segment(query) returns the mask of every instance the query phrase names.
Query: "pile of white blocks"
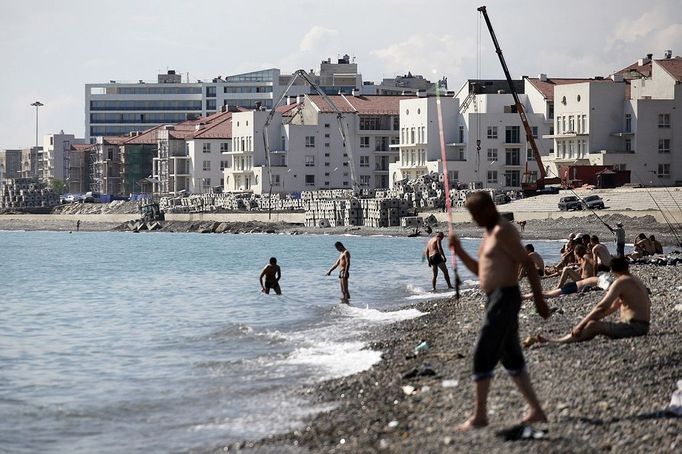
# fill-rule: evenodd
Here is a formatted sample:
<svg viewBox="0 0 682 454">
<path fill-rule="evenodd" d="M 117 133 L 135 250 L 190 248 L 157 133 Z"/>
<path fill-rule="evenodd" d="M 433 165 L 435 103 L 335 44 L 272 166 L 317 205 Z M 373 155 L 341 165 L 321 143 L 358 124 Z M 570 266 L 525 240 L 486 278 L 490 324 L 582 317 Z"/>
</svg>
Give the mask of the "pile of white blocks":
<svg viewBox="0 0 682 454">
<path fill-rule="evenodd" d="M 304 200 L 280 196 L 274 193 L 272 197 L 254 195 L 250 193 L 206 193 L 174 197 L 162 197 L 160 201 L 160 208 L 165 212 L 173 213 L 186 212 L 192 213 L 224 211 L 266 211 L 270 210 L 277 211 L 302 211 L 304 207 Z"/>
<path fill-rule="evenodd" d="M 59 205 L 59 196 L 53 189 L 48 188 L 46 184 L 38 180 L 26 178 L 21 178 L 17 179 L 7 179 L 3 185 L 0 200 L 0 208 L 10 208 L 14 209 L 29 208 L 47 208 Z"/>
</svg>

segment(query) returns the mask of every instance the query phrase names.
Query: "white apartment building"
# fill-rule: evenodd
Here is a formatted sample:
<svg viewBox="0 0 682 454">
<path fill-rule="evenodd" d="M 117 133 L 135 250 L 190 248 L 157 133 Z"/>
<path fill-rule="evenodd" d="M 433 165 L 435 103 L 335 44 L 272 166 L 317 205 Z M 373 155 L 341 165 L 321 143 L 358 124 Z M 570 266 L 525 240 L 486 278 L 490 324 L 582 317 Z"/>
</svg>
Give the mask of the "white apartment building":
<svg viewBox="0 0 682 454">
<path fill-rule="evenodd" d="M 347 140 L 351 141 L 353 164 L 345 149 L 335 111 L 319 95 L 303 95 L 297 104 L 279 107 L 268 130 L 271 155 L 273 192 L 294 192 L 314 189 L 353 188 L 351 164 L 355 173 L 358 186 L 362 188 L 386 188 L 389 184 L 389 165 L 397 160 L 397 151 L 390 146 L 398 143 L 399 126 L 398 121 L 400 96 L 360 96 L 356 90 L 355 95 L 330 95 L 331 102 L 341 111 L 348 130 Z M 233 140 L 232 163 L 224 172 L 225 191 L 251 191 L 257 194 L 267 193 L 270 189 L 267 164 L 262 136 L 262 129 L 267 112 L 248 112 L 233 115 Z"/>
<path fill-rule="evenodd" d="M 224 183 L 223 171 L 231 165 L 230 154 L 232 150 L 232 112 L 227 112 L 223 114 L 217 114 L 216 117 L 221 117 L 206 125 L 198 122 L 196 132 L 186 136 L 185 144 L 189 161 L 189 193 L 204 193 L 209 192 L 216 187 L 222 187 Z"/>
<path fill-rule="evenodd" d="M 468 81 L 454 98 L 450 96 L 441 96 L 442 123 L 449 176 L 450 181 L 479 187 L 520 189 L 522 177 L 526 169 L 537 176 L 538 169 L 511 94 L 505 92 L 506 81 Z M 400 145 L 400 160 L 391 167 L 391 184 L 406 178 L 414 178 L 426 173 L 443 171 L 437 103 L 438 97 L 430 96 L 401 102 L 400 113 L 401 138 Z M 523 94 L 525 81 L 515 81 L 516 89 L 523 104 L 541 155 L 546 156 L 550 151 L 551 141 L 541 139 L 541 135 L 549 132 L 551 125 L 545 120 L 549 107 L 543 97 Z M 469 98 L 469 93 L 475 89 L 476 94 Z"/>
<path fill-rule="evenodd" d="M 577 163 L 584 164 L 613 166 L 616 170 L 630 170 L 631 182 L 645 185 L 666 186 L 682 184 L 682 129 L 673 126 L 682 123 L 682 58 L 672 58 L 657 60 L 643 59 L 609 78 L 569 84 L 555 87 L 555 134 L 551 136 L 555 144 L 554 166 Z M 638 74 L 640 78 L 633 78 L 633 72 Z"/>
</svg>

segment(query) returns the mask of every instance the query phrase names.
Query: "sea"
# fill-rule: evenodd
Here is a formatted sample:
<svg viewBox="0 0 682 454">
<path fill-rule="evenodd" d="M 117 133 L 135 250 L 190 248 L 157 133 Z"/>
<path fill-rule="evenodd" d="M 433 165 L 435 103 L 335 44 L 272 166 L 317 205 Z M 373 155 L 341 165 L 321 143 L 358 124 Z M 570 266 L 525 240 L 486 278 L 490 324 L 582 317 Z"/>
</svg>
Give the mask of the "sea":
<svg viewBox="0 0 682 454">
<path fill-rule="evenodd" d="M 380 236 L 284 235 L 261 234 L 203 235 L 194 233 L 52 232 L 0 231 L 0 452 L 116 453 L 171 452 L 211 449 L 242 440 L 251 440 L 300 427 L 304 418 L 330 408 L 305 400 L 297 390 L 323 380 L 364 371 L 380 360 L 381 352 L 367 348 L 364 334 L 371 328 L 424 315 L 408 305 L 421 300 L 453 296 L 440 276 L 436 293 L 430 292 L 430 270 L 422 259 L 426 239 Z M 334 242 L 341 241 L 351 251 L 350 305 L 341 304 L 337 273 L 324 275 L 338 256 Z M 261 294 L 258 277 L 270 257 L 276 257 L 282 271 L 282 296 Z M 559 241 L 532 241 L 549 264 L 559 257 Z M 474 276 L 460 264 L 459 271 L 465 288 L 477 285 Z M 474 255 L 480 240 L 464 238 L 462 246 Z"/>
</svg>

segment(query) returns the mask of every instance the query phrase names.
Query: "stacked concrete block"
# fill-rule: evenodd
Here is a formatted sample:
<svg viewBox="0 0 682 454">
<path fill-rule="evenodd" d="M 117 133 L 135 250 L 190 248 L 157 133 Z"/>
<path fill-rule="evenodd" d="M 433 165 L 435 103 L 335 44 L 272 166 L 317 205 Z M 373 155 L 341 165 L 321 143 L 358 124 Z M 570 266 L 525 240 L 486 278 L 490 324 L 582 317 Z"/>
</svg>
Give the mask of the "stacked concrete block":
<svg viewBox="0 0 682 454">
<path fill-rule="evenodd" d="M 304 201 L 300 199 L 284 198 L 274 193 L 272 197 L 264 196 L 258 196 L 248 193 L 237 194 L 229 193 L 220 193 L 218 194 L 209 193 L 205 194 L 196 194 L 180 197 L 162 197 L 160 201 L 160 206 L 163 211 L 176 213 L 189 212 L 243 211 L 300 211 L 304 209 Z"/>
<path fill-rule="evenodd" d="M 424 221 L 423 217 L 419 216 L 406 216 L 401 218 L 400 223 L 401 227 L 413 229 L 424 226 Z"/>
<path fill-rule="evenodd" d="M 7 209 L 42 208 L 49 208 L 59 205 L 59 195 L 56 193 L 44 183 L 34 179 L 21 178 L 19 179 L 8 179 L 3 185 L 0 195 L 0 208 Z"/>
</svg>

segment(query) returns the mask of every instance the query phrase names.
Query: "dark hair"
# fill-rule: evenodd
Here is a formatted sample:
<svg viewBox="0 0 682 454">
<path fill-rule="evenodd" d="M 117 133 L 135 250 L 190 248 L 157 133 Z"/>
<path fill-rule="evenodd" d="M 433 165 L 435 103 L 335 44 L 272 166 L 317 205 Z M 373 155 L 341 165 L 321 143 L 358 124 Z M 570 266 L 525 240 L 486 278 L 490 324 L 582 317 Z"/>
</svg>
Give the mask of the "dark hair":
<svg viewBox="0 0 682 454">
<path fill-rule="evenodd" d="M 574 252 L 578 257 L 582 257 L 586 254 L 587 250 L 585 246 L 581 244 L 575 245 Z"/>
<path fill-rule="evenodd" d="M 466 199 L 466 207 L 472 209 L 477 209 L 492 208 L 496 210 L 495 204 L 491 197 L 489 193 L 484 191 L 476 191 L 468 195 Z"/>
<path fill-rule="evenodd" d="M 339 241 L 335 242 L 334 246 L 338 249 L 340 248 L 345 249 L 344 245 Z"/>
<path fill-rule="evenodd" d="M 584 234 L 581 238 L 581 242 L 586 243 L 584 242 L 588 242 L 589 244 L 590 239 L 590 235 L 588 234 Z"/>
<path fill-rule="evenodd" d="M 650 235 L 649 239 L 652 241 L 656 241 L 656 239 L 654 235 Z"/>
<path fill-rule="evenodd" d="M 599 239 L 596 235 L 592 235 L 591 237 L 591 241 L 595 243 L 599 243 Z"/>
<path fill-rule="evenodd" d="M 640 233 L 637 238 L 640 239 L 647 239 L 646 235 L 644 233 Z"/>
<path fill-rule="evenodd" d="M 444 237 L 445 236 L 444 233 L 445 232 L 439 231 L 436 234 L 436 236 L 440 236 Z"/>
<path fill-rule="evenodd" d="M 526 250 L 530 252 L 534 252 L 534 246 L 531 244 L 526 244 L 525 247 Z"/>
<path fill-rule="evenodd" d="M 612 258 L 610 265 L 612 272 L 622 273 L 627 272 L 629 268 L 628 262 L 626 258 L 621 256 Z"/>
<path fill-rule="evenodd" d="M 277 259 L 274 257 L 272 257 L 269 259 L 269 263 L 273 265 L 275 265 L 277 263 Z"/>
</svg>

